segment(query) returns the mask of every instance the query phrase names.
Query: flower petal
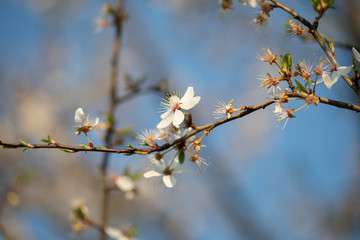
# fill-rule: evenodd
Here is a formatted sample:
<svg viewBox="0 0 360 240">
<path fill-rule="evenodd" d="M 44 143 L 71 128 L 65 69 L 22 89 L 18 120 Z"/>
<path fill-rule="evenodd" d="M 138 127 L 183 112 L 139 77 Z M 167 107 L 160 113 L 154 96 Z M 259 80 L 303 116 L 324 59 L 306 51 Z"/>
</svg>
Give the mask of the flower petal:
<svg viewBox="0 0 360 240">
<path fill-rule="evenodd" d="M 200 96 L 196 96 L 198 97 L 194 97 L 180 104 L 180 107 L 185 110 L 188 110 L 192 108 L 199 103 L 199 102 L 201 98 Z"/>
<path fill-rule="evenodd" d="M 332 86 L 337 80 L 336 81 L 332 81 L 334 80 L 327 74 L 325 74 L 322 78 L 322 80 L 328 89 L 330 90 Z"/>
<path fill-rule="evenodd" d="M 171 188 L 175 186 L 176 182 L 176 178 L 170 175 L 164 175 L 162 179 L 166 187 Z"/>
<path fill-rule="evenodd" d="M 275 107 L 275 111 L 274 109 L 273 113 L 282 113 L 283 112 L 283 108 L 281 103 L 280 102 L 276 102 Z"/>
<path fill-rule="evenodd" d="M 99 122 L 99 118 L 96 118 L 94 123 L 93 126 L 93 127 L 97 125 Z"/>
<path fill-rule="evenodd" d="M 105 227 L 104 231 L 105 231 L 108 236 L 115 239 L 122 239 L 126 236 L 122 233 L 122 231 L 116 228 L 110 227 Z"/>
<path fill-rule="evenodd" d="M 78 126 L 82 126 L 86 124 L 87 120 L 87 118 L 84 113 L 82 108 L 81 107 L 79 108 L 75 111 L 75 118 L 74 116 L 75 121 Z"/>
<path fill-rule="evenodd" d="M 157 177 L 162 175 L 162 174 L 154 170 L 150 170 L 150 171 L 145 172 L 143 176 L 146 178 Z"/>
<path fill-rule="evenodd" d="M 123 191 L 127 192 L 133 190 L 135 186 L 134 182 L 130 177 L 126 176 L 120 176 L 116 178 L 115 183 L 117 187 Z"/>
<path fill-rule="evenodd" d="M 353 53 L 355 58 L 359 63 L 360 61 L 360 54 L 353 46 L 352 51 Z"/>
<path fill-rule="evenodd" d="M 184 114 L 179 110 L 175 110 L 175 113 L 172 121 L 174 126 L 178 126 L 183 122 L 184 118 Z"/>
<path fill-rule="evenodd" d="M 174 114 L 171 115 L 166 118 L 162 119 L 158 125 L 156 126 L 158 129 L 162 129 L 165 128 L 170 125 L 173 120 L 174 116 Z"/>
<path fill-rule="evenodd" d="M 192 86 L 191 86 L 189 87 L 188 87 L 184 95 L 180 100 L 180 103 L 182 103 L 182 102 L 190 100 L 192 97 L 193 99 L 194 94 L 194 90 Z"/>
<path fill-rule="evenodd" d="M 162 119 L 166 118 L 173 113 L 173 111 L 170 107 L 167 111 L 160 115 L 161 119 Z"/>
<path fill-rule="evenodd" d="M 337 68 L 337 71 L 333 71 L 332 75 L 331 76 L 331 83 L 330 87 L 327 88 L 331 89 L 331 86 L 338 81 L 338 80 L 341 75 L 345 75 L 349 73 L 351 70 L 353 66 L 347 66 L 349 67 L 343 66 L 341 66 Z"/>
<path fill-rule="evenodd" d="M 255 0 L 249 0 L 249 4 L 252 8 L 256 8 L 257 6 L 257 1 Z"/>
</svg>

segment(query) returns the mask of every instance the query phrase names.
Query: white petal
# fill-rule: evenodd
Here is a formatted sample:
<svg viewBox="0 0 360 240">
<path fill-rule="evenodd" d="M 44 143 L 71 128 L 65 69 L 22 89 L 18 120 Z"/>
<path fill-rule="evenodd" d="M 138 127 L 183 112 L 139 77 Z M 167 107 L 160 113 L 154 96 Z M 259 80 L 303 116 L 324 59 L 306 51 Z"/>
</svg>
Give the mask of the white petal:
<svg viewBox="0 0 360 240">
<path fill-rule="evenodd" d="M 172 121 L 174 126 L 178 126 L 179 125 L 183 122 L 184 118 L 184 114 L 179 110 L 175 110 L 175 113 Z"/>
<path fill-rule="evenodd" d="M 180 107 L 185 110 L 188 110 L 192 108 L 199 103 L 199 102 L 201 98 L 200 96 L 196 96 L 198 97 L 194 97 L 180 104 Z"/>
<path fill-rule="evenodd" d="M 282 113 L 283 111 L 282 104 L 280 102 L 276 102 L 275 107 L 275 111 L 274 109 L 273 113 Z"/>
<path fill-rule="evenodd" d="M 330 90 L 332 86 L 332 85 L 336 82 L 332 80 L 334 79 L 330 78 L 331 77 L 327 74 L 323 76 L 322 79 L 324 82 L 324 83 L 329 90 Z"/>
<path fill-rule="evenodd" d="M 125 237 L 121 230 L 117 229 L 118 228 L 109 227 L 105 227 L 105 229 L 104 229 L 107 235 L 112 238 L 117 239 L 123 239 Z"/>
<path fill-rule="evenodd" d="M 353 47 L 352 50 L 355 58 L 359 63 L 360 61 L 360 53 Z"/>
<path fill-rule="evenodd" d="M 258 7 L 257 6 L 257 1 L 255 0 L 249 0 L 249 5 L 254 8 Z"/>
<path fill-rule="evenodd" d="M 150 170 L 150 171 L 145 172 L 143 176 L 146 178 L 157 177 L 162 175 L 162 174 L 154 170 Z"/>
<path fill-rule="evenodd" d="M 328 87 L 330 90 L 331 88 L 331 86 L 338 81 L 338 80 L 341 75 L 345 75 L 349 73 L 351 70 L 353 66 L 345 67 L 346 66 L 342 66 L 337 68 L 337 71 L 333 71 L 333 72 L 331 76 L 331 84 L 330 88 Z"/>
<path fill-rule="evenodd" d="M 167 111 L 160 115 L 161 119 L 162 119 L 166 118 L 173 113 L 173 111 L 170 107 Z"/>
<path fill-rule="evenodd" d="M 81 107 L 79 108 L 75 111 L 75 118 L 74 118 L 77 125 L 78 123 L 78 126 L 82 126 L 86 124 L 87 120 L 87 118 L 84 113 L 82 108 Z"/>
<path fill-rule="evenodd" d="M 171 115 L 166 118 L 162 119 L 160 123 L 156 126 L 158 129 L 162 129 L 165 128 L 170 125 L 173 120 L 174 116 L 174 114 Z"/>
<path fill-rule="evenodd" d="M 164 175 L 162 179 L 166 187 L 171 188 L 175 186 L 176 182 L 176 178 L 172 177 L 174 176 L 168 175 Z"/>
<path fill-rule="evenodd" d="M 99 118 L 96 118 L 94 123 L 93 126 L 93 127 L 97 125 L 99 122 Z"/>
<path fill-rule="evenodd" d="M 181 103 L 185 101 L 190 100 L 192 98 L 193 98 L 194 94 L 194 90 L 193 87 L 188 87 L 184 95 L 180 100 L 180 104 Z"/>
<path fill-rule="evenodd" d="M 119 189 L 126 192 L 131 191 L 135 186 L 134 182 L 130 177 L 126 176 L 120 176 L 116 178 L 115 183 Z"/>
</svg>

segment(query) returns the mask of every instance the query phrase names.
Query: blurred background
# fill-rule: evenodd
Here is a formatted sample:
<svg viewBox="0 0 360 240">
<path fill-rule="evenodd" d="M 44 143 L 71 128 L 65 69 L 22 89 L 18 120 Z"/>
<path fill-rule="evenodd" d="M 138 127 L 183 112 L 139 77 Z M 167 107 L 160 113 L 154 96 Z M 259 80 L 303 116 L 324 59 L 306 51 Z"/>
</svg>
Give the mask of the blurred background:
<svg viewBox="0 0 360 240">
<path fill-rule="evenodd" d="M 271 107 L 214 129 L 203 142 L 206 146 L 199 154 L 212 163 L 205 173 L 199 174 L 193 171 L 178 176 L 177 186 L 169 190 L 155 180 L 140 179 L 137 183 L 139 194 L 133 201 L 126 200 L 122 192 L 111 193 L 110 226 L 121 228 L 134 224 L 139 228 L 138 239 L 148 239 L 356 239 L 360 239 L 360 180 L 359 115 L 350 111 L 322 105 L 297 112 L 282 131 L 283 122 L 277 123 Z M 276 55 L 291 53 L 294 64 L 304 59 L 311 61 L 324 55 L 319 45 L 286 36 L 284 28 L 288 15 L 279 10 L 273 11 L 266 26 L 260 27 L 252 23 L 259 10 L 235 2 L 233 10 L 223 14 L 216 0 L 138 0 L 125 2 L 125 6 L 130 17 L 124 26 L 120 64 L 119 93 L 125 95 L 124 79 L 127 74 L 134 78 L 146 77 L 145 87 L 152 85 L 163 79 L 168 79 L 170 89 L 185 91 L 188 86 L 194 86 L 196 96 L 202 96 L 200 103 L 191 110 L 195 124 L 202 125 L 214 121 L 211 114 L 218 100 L 229 101 L 234 98 L 234 106 L 259 104 L 268 98 L 267 91 L 259 87 L 258 77 L 269 72 L 276 75 L 276 69 L 258 60 L 256 54 L 266 46 Z M 69 145 L 87 144 L 86 137 L 74 135 L 74 112 L 79 106 L 94 119 L 102 116 L 108 107 L 108 93 L 114 29 L 109 28 L 96 35 L 94 21 L 105 1 L 91 0 L 4 0 L 0 6 L 0 141 L 15 142 L 21 140 L 38 143 L 49 135 L 56 141 Z M 16 239 L 98 239 L 98 231 L 89 228 L 79 235 L 73 233 L 69 219 L 72 200 L 79 198 L 84 199 L 94 220 L 100 220 L 101 192 L 99 165 L 103 154 L 93 153 L 68 154 L 57 150 L 41 150 L 0 149 L 0 228 Z M 335 9 L 328 10 L 320 23 L 320 31 L 329 37 L 344 42 L 360 45 L 360 2 L 355 0 L 335 1 Z M 160 120 L 159 106 L 163 93 L 150 92 L 133 98 L 120 106 L 116 114 L 120 127 L 132 126 L 134 136 L 143 129 L 153 129 Z M 111 158 L 110 174 L 121 174 L 129 164 L 133 170 L 144 170 L 147 156 L 125 156 L 113 154 Z M 355 96 L 343 81 L 339 80 L 330 92 L 325 86 L 319 87 L 318 94 L 332 99 L 356 103 Z M 312 22 L 315 16 L 309 1 L 289 0 L 282 2 Z M 351 49 L 336 48 L 336 57 L 341 65 L 352 65 Z M 88 135 L 95 144 L 102 144 L 102 131 L 96 129 Z M 140 141 L 130 137 L 124 142 L 135 144 Z"/>
</svg>

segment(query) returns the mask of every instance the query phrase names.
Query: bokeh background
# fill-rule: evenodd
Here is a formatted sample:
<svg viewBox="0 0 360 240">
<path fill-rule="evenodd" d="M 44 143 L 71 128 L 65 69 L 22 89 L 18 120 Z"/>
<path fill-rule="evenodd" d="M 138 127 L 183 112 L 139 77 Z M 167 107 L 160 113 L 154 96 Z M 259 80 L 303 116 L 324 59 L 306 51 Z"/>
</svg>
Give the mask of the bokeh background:
<svg viewBox="0 0 360 240">
<path fill-rule="evenodd" d="M 212 164 L 203 175 L 193 171 L 178 176 L 178 185 L 172 189 L 167 189 L 155 180 L 138 180 L 139 195 L 133 201 L 125 200 L 123 192 L 112 192 L 111 197 L 110 226 L 121 228 L 136 224 L 139 228 L 138 239 L 360 239 L 359 114 L 329 106 L 319 105 L 297 113 L 282 131 L 283 122 L 277 123 L 271 107 L 217 128 L 203 142 L 207 146 L 200 154 Z M 125 94 L 124 80 L 126 73 L 135 78 L 146 76 L 146 87 L 168 78 L 170 88 L 184 92 L 188 86 L 194 86 L 195 94 L 202 97 L 201 102 L 190 111 L 196 124 L 201 125 L 213 121 L 211 114 L 218 100 L 233 101 L 235 106 L 259 104 L 267 98 L 267 91 L 258 87 L 260 83 L 257 76 L 269 73 L 277 74 L 275 69 L 257 59 L 256 54 L 266 46 L 277 54 L 291 53 L 295 64 L 303 59 L 311 61 L 324 55 L 318 44 L 287 37 L 283 28 L 289 16 L 278 10 L 273 11 L 267 25 L 261 28 L 252 23 L 258 10 L 235 2 L 234 9 L 222 15 L 216 0 L 131 0 L 124 4 L 130 16 L 124 27 L 120 65 L 119 92 Z M 93 118 L 102 116 L 107 107 L 111 55 L 114 31 L 110 28 L 96 35 L 94 21 L 105 1 L 92 0 L 3 0 L 0 9 L 0 139 L 9 142 L 27 141 L 37 143 L 48 135 L 60 143 L 71 145 L 86 144 L 86 137 L 74 135 L 74 111 L 80 106 Z M 102 155 L 97 153 L 82 153 L 70 154 L 55 150 L 17 150 L 0 149 L 0 163 L 1 229 L 7 229 L 15 239 L 98 239 L 98 231 L 89 229 L 79 235 L 72 233 L 69 218 L 72 200 L 79 198 L 84 199 L 94 220 L 100 219 L 101 191 L 99 166 Z M 335 1 L 335 10 L 328 10 L 320 23 L 320 31 L 333 39 L 354 44 L 360 44 L 360 2 L 355 0 Z M 143 129 L 154 128 L 159 121 L 159 105 L 163 94 L 151 92 L 133 98 L 120 106 L 116 114 L 120 127 L 132 126 L 135 134 Z M 135 170 L 144 170 L 147 157 L 112 155 L 110 168 L 111 174 L 120 174 L 128 164 Z M 320 96 L 356 103 L 356 98 L 343 81 L 338 81 L 331 92 L 323 86 L 317 90 Z M 283 2 L 311 21 L 315 16 L 309 1 L 289 0 Z M 341 65 L 352 65 L 351 50 L 336 48 L 336 57 Z M 95 144 L 102 144 L 102 131 L 92 131 L 90 137 Z M 129 138 L 126 143 L 139 142 Z"/>
</svg>

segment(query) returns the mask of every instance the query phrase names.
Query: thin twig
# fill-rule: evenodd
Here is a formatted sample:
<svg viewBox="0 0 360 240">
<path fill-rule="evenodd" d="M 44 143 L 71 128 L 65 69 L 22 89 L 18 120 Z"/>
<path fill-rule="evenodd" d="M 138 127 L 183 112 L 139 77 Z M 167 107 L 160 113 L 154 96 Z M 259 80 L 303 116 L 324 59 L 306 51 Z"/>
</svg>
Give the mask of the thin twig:
<svg viewBox="0 0 360 240">
<path fill-rule="evenodd" d="M 309 31 L 318 43 L 325 53 L 329 59 L 331 63 L 335 66 L 339 66 L 338 62 L 337 61 L 331 52 L 326 46 L 324 39 L 319 33 L 317 30 L 318 21 L 319 21 L 322 15 L 321 16 L 319 15 L 316 19 L 314 23 L 316 24 L 314 25 L 309 22 L 309 21 L 302 17 L 293 10 L 295 9 L 290 9 L 285 6 L 277 1 L 275 0 L 269 0 L 274 4 L 274 8 L 279 8 L 290 14 L 292 16 L 307 27 L 308 27 Z M 347 77 L 342 77 L 346 83 L 350 86 L 357 96 L 360 103 L 360 89 Z"/>
<path fill-rule="evenodd" d="M 105 148 L 98 148 L 94 147 L 89 149 L 81 147 L 76 147 L 64 145 L 59 143 L 55 144 L 46 145 L 36 144 L 29 144 L 29 146 L 25 146 L 22 144 L 4 142 L 0 140 L 0 144 L 7 148 L 23 148 L 36 149 L 40 148 L 57 149 L 64 149 L 68 150 L 72 152 L 103 152 L 107 153 L 128 154 L 148 154 L 154 152 L 160 152 L 166 150 L 180 142 L 184 141 L 190 137 L 200 132 L 207 130 L 211 130 L 221 125 L 234 120 L 245 116 L 260 109 L 263 109 L 270 105 L 276 101 L 275 99 L 270 99 L 260 104 L 253 106 L 247 106 L 245 110 L 237 114 L 233 115 L 229 118 L 222 119 L 212 123 L 201 126 L 196 127 L 195 129 L 184 136 L 171 143 L 167 143 L 162 145 L 150 148 L 125 148 L 121 149 Z M 356 112 L 360 112 L 360 105 L 351 104 L 322 97 L 319 97 L 320 104 L 321 103 L 349 110 Z M 297 97 L 305 100 L 308 96 L 308 94 L 301 92 L 296 92 L 286 93 L 290 97 Z"/>
</svg>

